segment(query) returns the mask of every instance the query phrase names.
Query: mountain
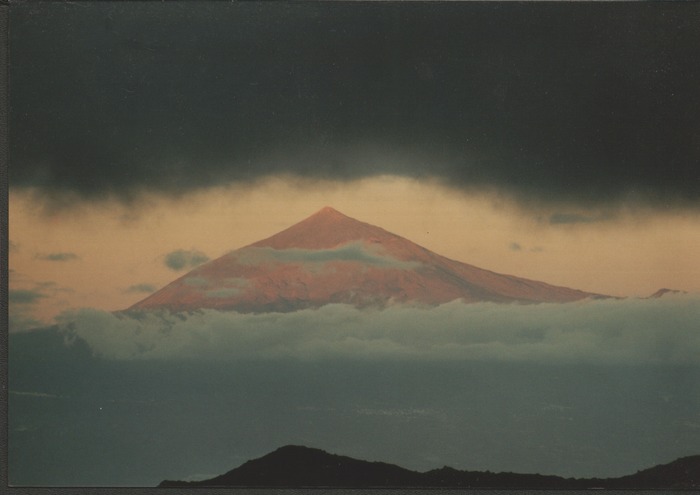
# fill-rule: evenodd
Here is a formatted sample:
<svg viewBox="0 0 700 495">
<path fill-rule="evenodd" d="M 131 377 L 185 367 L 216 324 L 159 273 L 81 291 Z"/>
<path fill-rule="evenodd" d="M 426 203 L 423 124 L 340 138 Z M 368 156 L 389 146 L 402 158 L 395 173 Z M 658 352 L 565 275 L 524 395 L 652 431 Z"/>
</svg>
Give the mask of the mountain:
<svg viewBox="0 0 700 495">
<path fill-rule="evenodd" d="M 129 310 L 167 309 L 173 311 L 188 311 L 206 308 L 252 313 L 317 308 L 330 303 L 343 303 L 361 307 L 382 307 L 394 303 L 409 303 L 423 305 L 436 305 L 459 299 L 469 302 L 569 302 L 599 295 L 513 276 L 500 274 L 446 258 L 386 230 L 351 218 L 329 207 L 325 207 L 310 217 L 268 238 L 234 251 L 198 267 L 132 306 Z"/>
<path fill-rule="evenodd" d="M 534 474 L 501 473 L 462 471 L 447 467 L 422 473 L 408 470 L 392 464 L 364 461 L 328 453 L 322 450 L 299 446 L 285 446 L 258 459 L 252 460 L 220 476 L 207 480 L 192 482 L 164 481 L 158 486 L 171 488 L 176 487 L 337 487 L 355 488 L 388 487 L 492 488 L 509 489 L 579 489 L 602 488 L 633 489 L 700 489 L 700 456 L 687 457 L 662 466 L 657 466 L 623 478 L 601 479 L 576 479 Z"/>
</svg>

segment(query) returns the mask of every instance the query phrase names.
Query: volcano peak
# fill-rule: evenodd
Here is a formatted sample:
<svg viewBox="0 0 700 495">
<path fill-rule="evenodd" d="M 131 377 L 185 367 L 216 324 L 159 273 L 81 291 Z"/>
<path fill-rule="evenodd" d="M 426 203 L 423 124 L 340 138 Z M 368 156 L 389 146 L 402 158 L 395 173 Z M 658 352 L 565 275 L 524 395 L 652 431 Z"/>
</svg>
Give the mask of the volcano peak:
<svg viewBox="0 0 700 495">
<path fill-rule="evenodd" d="M 371 240 L 379 238 L 386 238 L 392 235 L 381 228 L 365 223 L 345 215 L 330 206 L 326 206 L 310 216 L 273 236 L 255 243 L 250 247 L 270 247 L 276 249 L 302 248 L 307 249 L 330 249 L 350 242 Z"/>
<path fill-rule="evenodd" d="M 326 206 L 305 219 L 274 235 L 202 265 L 136 304 L 133 309 L 167 308 L 172 311 L 195 310 L 205 308 L 251 312 L 286 311 L 319 307 L 332 303 L 343 303 L 361 307 L 384 307 L 389 304 L 401 303 L 436 305 L 459 299 L 468 302 L 568 302 L 598 295 L 536 281 L 496 273 L 446 258 L 386 230 L 344 215 L 330 206 Z"/>
<path fill-rule="evenodd" d="M 327 217 L 346 218 L 350 218 L 345 215 L 334 208 L 330 206 L 325 206 L 312 215 L 312 217 Z"/>
</svg>

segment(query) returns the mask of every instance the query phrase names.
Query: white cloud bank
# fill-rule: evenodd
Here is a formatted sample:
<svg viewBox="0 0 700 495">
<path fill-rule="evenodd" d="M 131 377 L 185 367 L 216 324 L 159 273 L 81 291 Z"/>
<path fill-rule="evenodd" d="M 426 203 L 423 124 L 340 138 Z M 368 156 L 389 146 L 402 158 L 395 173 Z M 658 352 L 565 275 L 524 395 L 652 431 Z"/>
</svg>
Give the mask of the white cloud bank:
<svg viewBox="0 0 700 495">
<path fill-rule="evenodd" d="M 69 339 L 79 337 L 85 340 L 96 355 L 110 359 L 275 359 L 280 358 L 313 359 L 484 360 L 554 363 L 669 364 L 700 365 L 700 298 L 680 295 L 651 300 L 638 299 L 589 301 L 565 304 L 503 305 L 490 303 L 468 304 L 454 302 L 434 308 L 421 308 L 398 306 L 383 310 L 367 311 L 344 305 L 329 305 L 316 310 L 305 310 L 289 313 L 245 314 L 207 310 L 191 314 L 147 313 L 129 316 L 88 309 L 64 313 L 59 319 L 62 330 Z"/>
</svg>

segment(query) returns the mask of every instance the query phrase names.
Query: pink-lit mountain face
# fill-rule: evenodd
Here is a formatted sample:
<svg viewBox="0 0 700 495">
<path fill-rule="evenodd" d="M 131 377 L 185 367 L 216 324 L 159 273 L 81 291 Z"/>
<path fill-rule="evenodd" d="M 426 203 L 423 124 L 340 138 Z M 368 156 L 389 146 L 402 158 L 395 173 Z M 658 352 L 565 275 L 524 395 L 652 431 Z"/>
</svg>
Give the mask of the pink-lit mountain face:
<svg viewBox="0 0 700 495">
<path fill-rule="evenodd" d="M 489 271 L 443 257 L 386 230 L 348 217 L 328 206 L 310 217 L 271 237 L 234 251 L 198 267 L 128 309 L 167 309 L 173 311 L 189 311 L 206 308 L 244 312 L 285 312 L 308 308 L 317 308 L 330 303 L 342 303 L 360 307 L 383 307 L 399 303 L 430 306 L 460 299 L 466 302 L 569 302 L 599 295 Z"/>
</svg>

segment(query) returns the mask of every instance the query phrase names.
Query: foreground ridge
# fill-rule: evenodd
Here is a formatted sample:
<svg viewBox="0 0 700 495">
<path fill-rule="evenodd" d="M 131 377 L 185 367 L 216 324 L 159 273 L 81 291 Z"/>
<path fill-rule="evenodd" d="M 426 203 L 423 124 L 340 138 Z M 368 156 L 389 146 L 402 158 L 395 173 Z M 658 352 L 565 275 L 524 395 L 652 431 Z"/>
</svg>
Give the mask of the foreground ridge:
<svg viewBox="0 0 700 495">
<path fill-rule="evenodd" d="M 589 489 L 593 488 L 649 490 L 654 489 L 671 489 L 680 490 L 700 488 L 700 455 L 681 458 L 670 463 L 653 467 L 628 476 L 603 479 L 577 479 L 535 474 L 497 473 L 473 471 L 462 471 L 447 467 L 421 473 L 390 464 L 379 462 L 371 462 L 328 453 L 322 450 L 303 446 L 288 445 L 257 459 L 249 461 L 225 474 L 207 480 L 192 482 L 163 480 L 158 486 L 166 488 L 203 487 L 285 487 L 290 488 L 313 487 L 362 488 L 419 488 L 423 487 L 458 488 L 545 489 Z"/>
</svg>

